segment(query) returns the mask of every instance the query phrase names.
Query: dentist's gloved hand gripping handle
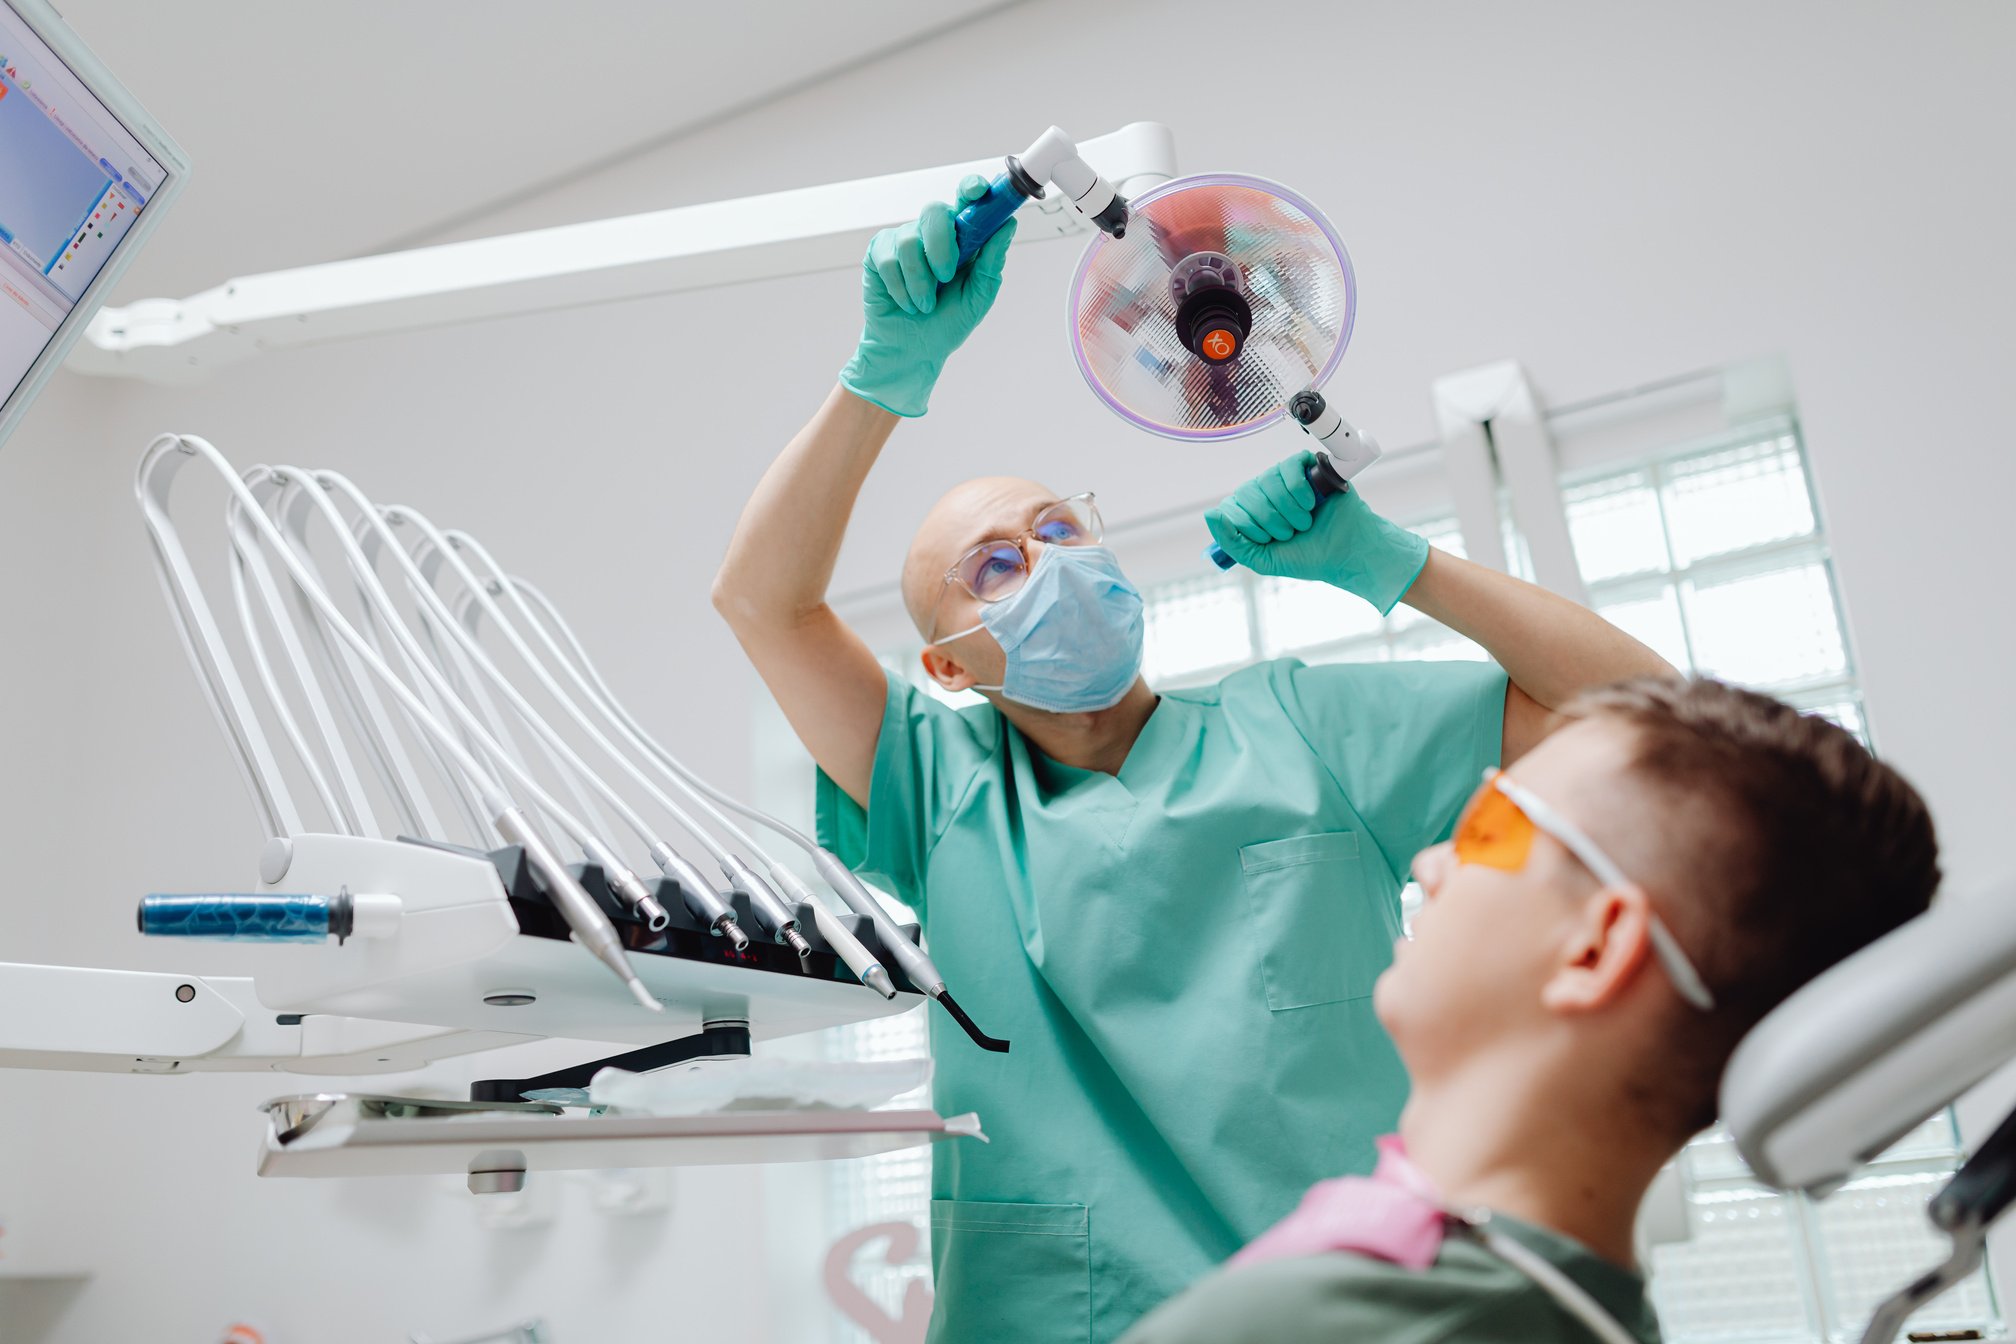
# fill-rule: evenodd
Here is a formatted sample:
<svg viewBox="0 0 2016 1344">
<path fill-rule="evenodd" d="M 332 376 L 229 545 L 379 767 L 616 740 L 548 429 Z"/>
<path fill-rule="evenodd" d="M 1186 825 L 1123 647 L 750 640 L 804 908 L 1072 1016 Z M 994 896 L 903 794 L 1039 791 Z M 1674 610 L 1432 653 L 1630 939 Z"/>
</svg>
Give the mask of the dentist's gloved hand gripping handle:
<svg viewBox="0 0 2016 1344">
<path fill-rule="evenodd" d="M 871 241 L 863 265 L 864 326 L 856 352 L 840 373 L 840 382 L 850 393 L 900 416 L 917 418 L 926 412 L 931 391 L 948 358 L 967 338 L 990 309 L 999 290 L 1008 249 L 1017 226 L 1011 217 L 988 236 L 962 270 L 954 207 L 934 201 L 913 222 L 878 232 Z M 960 208 L 989 198 L 989 184 L 976 174 L 961 181 L 958 194 Z"/>
<path fill-rule="evenodd" d="M 1321 497 L 1309 477 L 1318 455 L 1306 451 L 1284 460 L 1241 486 L 1204 517 L 1215 542 L 1232 560 L 1264 575 L 1327 582 L 1367 599 L 1383 614 L 1390 612 L 1419 576 L 1428 557 L 1428 542 L 1376 514 L 1354 487 Z"/>
</svg>

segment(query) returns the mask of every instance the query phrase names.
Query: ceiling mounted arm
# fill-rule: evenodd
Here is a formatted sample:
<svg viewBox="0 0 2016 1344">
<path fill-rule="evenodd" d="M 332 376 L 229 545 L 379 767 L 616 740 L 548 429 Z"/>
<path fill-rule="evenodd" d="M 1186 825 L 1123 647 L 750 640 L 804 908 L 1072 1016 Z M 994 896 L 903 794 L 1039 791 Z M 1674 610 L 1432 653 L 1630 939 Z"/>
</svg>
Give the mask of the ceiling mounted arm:
<svg viewBox="0 0 2016 1344">
<path fill-rule="evenodd" d="M 600 303 L 854 266 L 875 230 L 913 218 L 920 202 L 949 196 L 964 175 L 998 172 L 997 155 L 957 164 L 327 263 L 233 279 L 185 299 L 151 299 L 101 310 L 68 360 L 74 370 L 165 383 L 186 382 L 262 351 Z M 1174 135 L 1160 123 L 1138 122 L 1076 146 L 1085 163 L 1125 195 L 1143 190 L 1175 174 Z M 1092 225 L 1054 189 L 1023 211 L 1018 241 L 1086 234 Z"/>
</svg>

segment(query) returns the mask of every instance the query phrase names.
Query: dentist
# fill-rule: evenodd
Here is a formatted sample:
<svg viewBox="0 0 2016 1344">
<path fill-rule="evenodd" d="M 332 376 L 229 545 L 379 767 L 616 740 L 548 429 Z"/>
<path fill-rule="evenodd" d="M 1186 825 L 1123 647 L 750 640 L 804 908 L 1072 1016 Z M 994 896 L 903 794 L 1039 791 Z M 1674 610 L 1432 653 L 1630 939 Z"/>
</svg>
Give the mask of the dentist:
<svg viewBox="0 0 2016 1344">
<path fill-rule="evenodd" d="M 893 674 L 827 604 L 827 588 L 858 492 L 900 419 L 924 415 L 935 378 L 995 301 L 1015 226 L 1010 222 L 959 272 L 951 206 L 933 203 L 912 223 L 876 235 L 863 266 L 864 330 L 836 388 L 772 465 L 746 507 L 715 583 L 714 600 L 816 763 L 821 840 L 917 911 L 935 959 L 978 1020 L 1015 1043 L 1010 1055 L 982 1053 L 957 1033 L 936 1042 L 938 1108 L 982 1113 L 993 1142 L 937 1149 L 931 1229 L 937 1300 L 929 1338 L 954 1344 L 1103 1344 L 1286 1214 L 1313 1181 L 1373 1167 L 1373 1138 L 1395 1127 L 1408 1081 L 1369 997 L 1400 932 L 1399 894 L 1413 854 L 1445 838 L 1484 767 L 1511 763 L 1548 732 L 1550 709 L 1592 685 L 1672 671 L 1658 656 L 1590 612 L 1547 591 L 1443 553 L 1375 514 L 1355 487 L 1317 510 L 1296 456 L 1247 483 L 1205 518 L 1218 543 L 1257 573 L 1331 582 L 1388 611 L 1400 600 L 1478 642 L 1496 661 L 1304 666 L 1290 659 L 1249 667 L 1206 689 L 1157 694 L 1141 677 L 1143 601 L 1105 546 L 1096 498 L 1008 476 L 956 486 L 918 527 L 902 575 L 902 597 L 924 641 L 923 672 L 945 691 L 979 690 L 987 705 L 957 712 Z M 969 177 L 961 204 L 986 190 Z"/>
</svg>

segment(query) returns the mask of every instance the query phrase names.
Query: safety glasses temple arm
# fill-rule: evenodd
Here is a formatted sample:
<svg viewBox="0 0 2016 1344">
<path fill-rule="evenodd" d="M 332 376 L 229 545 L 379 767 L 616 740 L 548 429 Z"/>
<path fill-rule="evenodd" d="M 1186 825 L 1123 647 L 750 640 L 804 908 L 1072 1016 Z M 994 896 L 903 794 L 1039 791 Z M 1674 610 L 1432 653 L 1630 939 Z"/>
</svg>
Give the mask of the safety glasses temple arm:
<svg viewBox="0 0 2016 1344">
<path fill-rule="evenodd" d="M 1554 837 L 1606 885 L 1619 887 L 1636 885 L 1623 871 L 1587 834 L 1541 799 L 1500 772 L 1492 774 L 1491 783 L 1509 797 L 1542 830 Z M 1702 1012 L 1713 1010 L 1714 998 L 1680 944 L 1657 911 L 1648 909 L 1648 934 L 1655 953 L 1681 997 Z"/>
</svg>

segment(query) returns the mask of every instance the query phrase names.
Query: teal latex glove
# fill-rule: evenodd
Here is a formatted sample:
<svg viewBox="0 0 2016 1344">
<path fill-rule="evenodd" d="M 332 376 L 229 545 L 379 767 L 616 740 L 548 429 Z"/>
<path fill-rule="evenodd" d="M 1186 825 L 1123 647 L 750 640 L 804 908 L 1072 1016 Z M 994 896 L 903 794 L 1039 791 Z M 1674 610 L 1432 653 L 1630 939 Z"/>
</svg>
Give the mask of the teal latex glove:
<svg viewBox="0 0 2016 1344">
<path fill-rule="evenodd" d="M 840 381 L 851 393 L 898 415 L 915 418 L 926 413 L 930 394 L 947 358 L 963 343 L 991 307 L 998 292 L 1017 221 L 1011 219 L 985 243 L 964 271 L 956 273 L 959 248 L 953 223 L 956 209 L 986 195 L 988 183 L 976 174 L 960 182 L 957 207 L 936 202 L 926 205 L 916 221 L 878 232 L 871 241 L 863 265 L 864 328 L 855 354 L 840 373 Z"/>
<path fill-rule="evenodd" d="M 1241 486 L 1204 517 L 1217 544 L 1236 561 L 1263 575 L 1328 582 L 1368 600 L 1383 614 L 1389 613 L 1421 573 L 1429 550 L 1427 541 L 1375 514 L 1355 487 L 1328 498 L 1319 505 L 1305 474 L 1315 455 L 1305 451 L 1285 460 Z"/>
</svg>

